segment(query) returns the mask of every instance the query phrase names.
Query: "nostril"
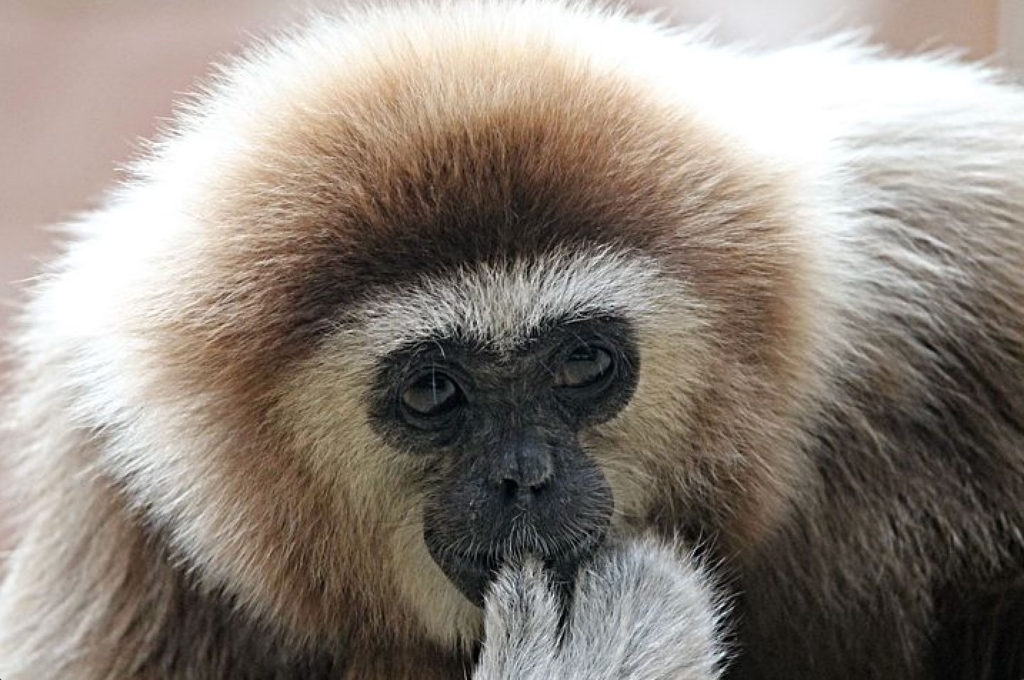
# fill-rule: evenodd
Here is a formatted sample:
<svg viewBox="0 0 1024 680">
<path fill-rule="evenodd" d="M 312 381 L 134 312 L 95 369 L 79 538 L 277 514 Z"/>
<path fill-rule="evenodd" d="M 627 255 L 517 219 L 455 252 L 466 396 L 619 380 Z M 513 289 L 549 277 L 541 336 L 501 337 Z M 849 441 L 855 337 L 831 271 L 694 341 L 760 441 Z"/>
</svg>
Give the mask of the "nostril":
<svg viewBox="0 0 1024 680">
<path fill-rule="evenodd" d="M 535 482 L 525 482 L 511 478 L 504 478 L 499 485 L 501 495 L 505 502 L 513 501 L 523 496 L 537 496 L 543 493 L 549 485 L 549 480 L 545 479 Z"/>
<path fill-rule="evenodd" d="M 513 479 L 505 478 L 507 479 L 502 480 L 501 486 L 503 497 L 507 500 L 513 499 L 518 495 L 519 489 L 519 485 L 517 481 Z"/>
<path fill-rule="evenodd" d="M 545 491 L 548 486 L 548 479 L 544 479 L 536 483 L 528 485 L 532 494 L 537 495 Z"/>
</svg>

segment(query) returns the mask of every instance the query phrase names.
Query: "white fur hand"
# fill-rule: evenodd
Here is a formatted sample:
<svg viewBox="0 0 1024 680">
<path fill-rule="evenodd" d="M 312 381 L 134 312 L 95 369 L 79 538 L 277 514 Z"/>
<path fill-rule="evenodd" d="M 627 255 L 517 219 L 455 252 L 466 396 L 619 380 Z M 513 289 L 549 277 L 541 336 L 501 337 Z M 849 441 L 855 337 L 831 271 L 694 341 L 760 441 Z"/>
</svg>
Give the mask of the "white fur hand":
<svg viewBox="0 0 1024 680">
<path fill-rule="evenodd" d="M 654 540 L 644 539 L 612 547 L 596 557 L 579 575 L 565 631 L 558 630 L 561 604 L 539 564 L 533 562 L 503 571 L 492 587 L 485 604 L 485 643 L 474 680 L 545 680 L 551 678 L 574 680 L 714 680 L 720 677 L 725 655 L 721 626 L 723 607 L 713 592 L 708 577 L 693 560 Z"/>
</svg>

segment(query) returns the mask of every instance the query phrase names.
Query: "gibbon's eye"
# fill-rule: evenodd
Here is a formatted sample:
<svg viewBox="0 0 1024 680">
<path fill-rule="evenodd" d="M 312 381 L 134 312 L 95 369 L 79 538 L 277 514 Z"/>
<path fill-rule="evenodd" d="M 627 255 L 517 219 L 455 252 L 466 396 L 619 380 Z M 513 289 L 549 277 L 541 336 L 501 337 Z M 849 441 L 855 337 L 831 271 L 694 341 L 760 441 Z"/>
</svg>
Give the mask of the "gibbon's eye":
<svg viewBox="0 0 1024 680">
<path fill-rule="evenodd" d="M 445 414 L 457 407 L 463 401 L 463 393 L 453 379 L 443 373 L 435 371 L 430 371 L 421 375 L 406 386 L 401 395 L 401 401 L 404 407 L 417 416 L 437 416 Z"/>
<path fill-rule="evenodd" d="M 555 382 L 556 387 L 575 388 L 604 388 L 611 379 L 614 373 L 614 361 L 610 352 L 601 347 L 590 345 L 582 345 L 577 347 L 570 353 L 556 373 Z"/>
</svg>

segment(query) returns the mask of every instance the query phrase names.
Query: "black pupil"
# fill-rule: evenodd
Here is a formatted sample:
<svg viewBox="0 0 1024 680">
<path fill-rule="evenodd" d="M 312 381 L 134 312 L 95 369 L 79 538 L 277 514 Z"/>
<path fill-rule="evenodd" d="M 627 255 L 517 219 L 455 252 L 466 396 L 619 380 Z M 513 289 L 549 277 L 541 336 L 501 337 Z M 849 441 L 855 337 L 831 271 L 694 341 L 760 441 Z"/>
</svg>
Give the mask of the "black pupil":
<svg viewBox="0 0 1024 680">
<path fill-rule="evenodd" d="M 563 364 L 556 377 L 556 385 L 564 387 L 585 387 L 597 383 L 608 376 L 612 367 L 612 357 L 607 351 L 598 347 L 582 346 L 575 349 Z"/>
<path fill-rule="evenodd" d="M 417 379 L 406 388 L 402 395 L 404 405 L 416 413 L 423 415 L 436 415 L 444 412 L 455 406 L 458 401 L 459 393 L 458 388 L 452 379 L 442 373 L 432 372 Z"/>
</svg>

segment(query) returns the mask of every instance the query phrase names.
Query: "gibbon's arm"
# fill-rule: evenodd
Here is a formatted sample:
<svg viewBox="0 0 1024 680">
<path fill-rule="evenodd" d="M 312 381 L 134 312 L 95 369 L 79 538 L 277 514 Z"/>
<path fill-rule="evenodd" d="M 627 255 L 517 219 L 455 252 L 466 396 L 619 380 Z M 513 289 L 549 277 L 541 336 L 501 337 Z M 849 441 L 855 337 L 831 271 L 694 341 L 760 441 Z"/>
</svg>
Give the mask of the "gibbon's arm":
<svg viewBox="0 0 1024 680">
<path fill-rule="evenodd" d="M 714 593 L 707 575 L 688 557 L 681 557 L 670 547 L 648 539 L 623 544 L 600 554 L 579 575 L 563 639 L 559 627 L 562 604 L 537 562 L 505 570 L 492 587 L 485 604 L 485 642 L 474 680 L 545 680 L 553 677 L 568 680 L 714 680 L 720 677 L 727 651 L 722 639 L 723 605 Z"/>
</svg>

